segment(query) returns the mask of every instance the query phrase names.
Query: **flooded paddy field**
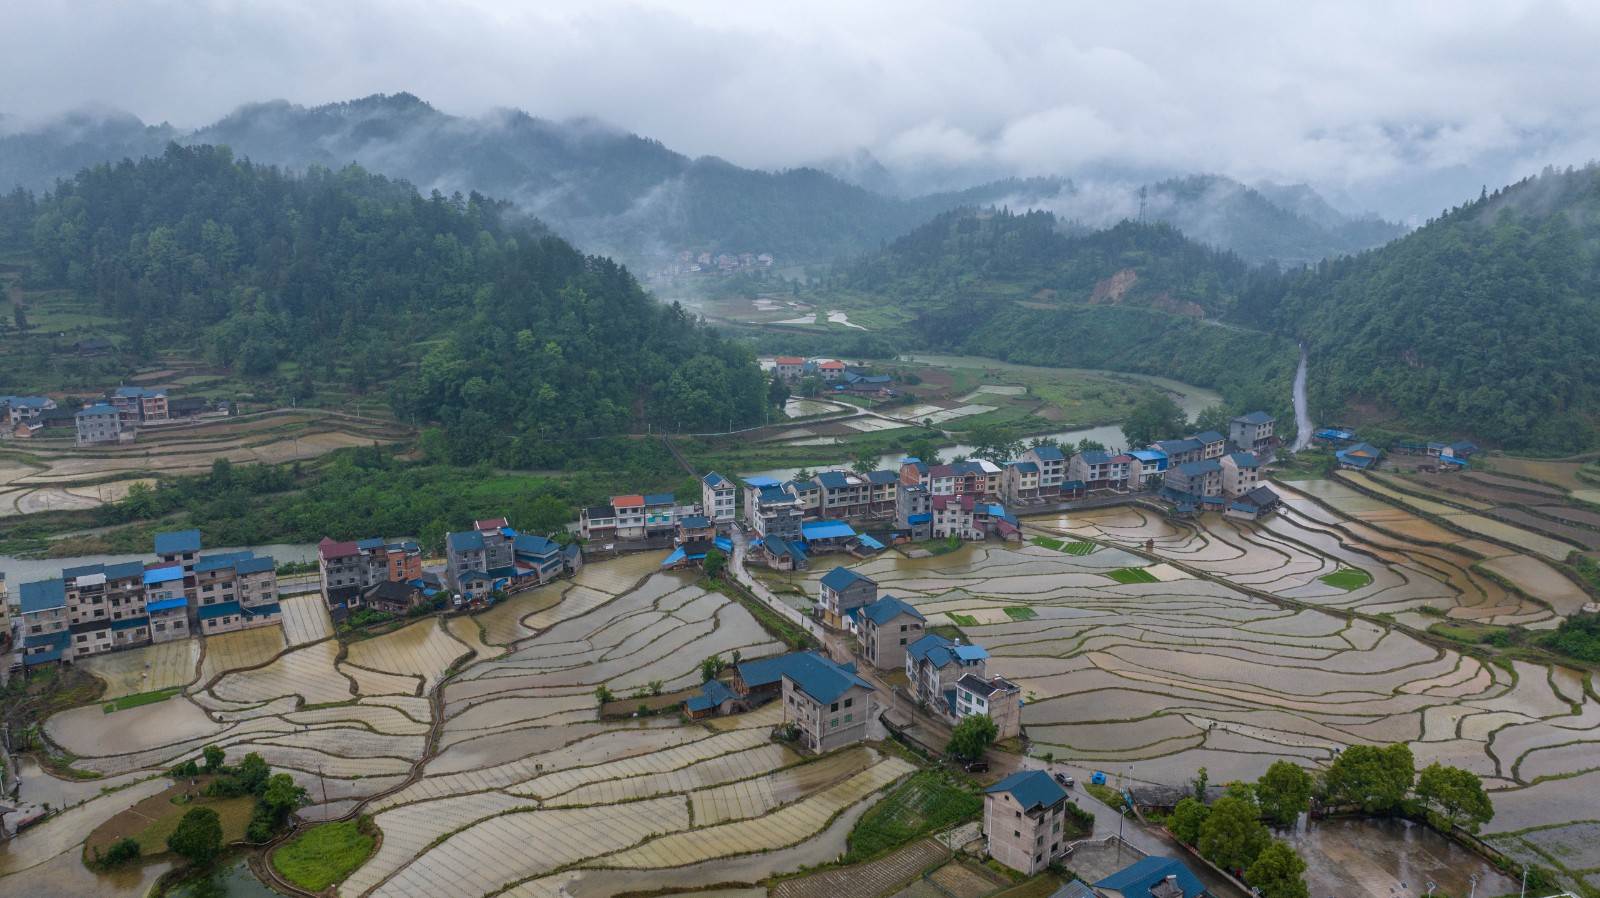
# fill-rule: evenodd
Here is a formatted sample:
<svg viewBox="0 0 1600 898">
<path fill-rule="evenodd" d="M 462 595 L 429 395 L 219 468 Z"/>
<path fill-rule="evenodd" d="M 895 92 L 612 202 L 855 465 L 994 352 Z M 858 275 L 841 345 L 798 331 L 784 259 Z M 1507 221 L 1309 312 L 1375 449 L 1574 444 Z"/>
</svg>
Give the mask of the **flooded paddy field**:
<svg viewBox="0 0 1600 898">
<path fill-rule="evenodd" d="M 1541 804 L 1555 777 L 1570 777 L 1600 766 L 1600 706 L 1579 671 L 1521 663 L 1502 668 L 1345 613 L 1429 605 L 1463 617 L 1553 619 L 1549 609 L 1489 588 L 1494 581 L 1471 570 L 1478 555 L 1391 538 L 1380 545 L 1364 542 L 1327 509 L 1311 504 L 1258 524 L 1241 524 L 1212 515 L 1181 523 L 1136 506 L 1096 510 L 1028 521 L 1031 530 L 1097 541 L 1104 547 L 1083 557 L 1040 546 L 973 545 L 947 555 L 915 560 L 888 555 L 851 566 L 927 614 L 930 625 L 954 623 L 991 653 L 990 670 L 1016 681 L 1026 693 L 1023 717 L 1035 753 L 1165 786 L 1184 787 L 1203 765 L 1214 782 L 1257 777 L 1278 758 L 1320 768 L 1347 745 L 1408 742 L 1420 767 L 1435 761 L 1466 767 L 1482 775 L 1502 812 L 1484 831 L 1498 833 L 1573 819 L 1600 818 L 1600 789 L 1584 796 L 1569 784 L 1560 807 Z M 1370 573 L 1371 583 L 1349 591 L 1321 583 L 1318 578 L 1346 566 Z M 1109 575 L 1122 567 L 1160 567 L 1183 574 L 1127 583 Z M 1026 621 L 992 613 L 1016 605 L 1035 612 Z M 1544 564 L 1540 559 L 1507 553 L 1508 564 Z M 797 578 L 810 590 L 826 565 Z M 1128 549 L 1143 550 L 1148 539 L 1160 566 Z M 1310 607 L 1280 606 L 1271 596 L 1289 597 Z"/>
<path fill-rule="evenodd" d="M 301 813 L 313 821 L 360 811 L 372 814 L 383 833 L 380 849 L 337 890 L 338 895 L 553 895 L 565 884 L 596 894 L 670 881 L 684 889 L 747 882 L 837 857 L 851 822 L 913 767 L 898 758 L 864 745 L 811 761 L 769 738 L 783 711 L 775 704 L 747 714 L 689 725 L 672 716 L 601 720 L 594 692 L 602 684 L 620 696 L 697 685 L 701 660 L 711 655 L 757 658 L 784 650 L 742 607 L 682 574 L 658 572 L 659 558 L 639 556 L 588 565 L 574 578 L 524 593 L 481 616 L 440 621 L 431 617 L 342 649 L 305 607 L 299 610 L 290 640 L 279 626 L 201 639 L 195 656 L 166 650 L 189 666 L 183 693 L 166 701 L 106 715 L 98 705 L 56 714 L 46 730 L 80 768 L 105 775 L 91 787 L 54 779 L 30 766 L 30 793 L 74 805 L 0 848 L 0 893 L 57 894 L 38 883 L 65 874 L 80 895 L 139 895 L 166 866 L 160 857 L 147 862 L 148 875 L 101 878 L 81 867 L 81 843 L 94 828 L 169 784 L 162 771 L 216 743 L 235 761 L 252 750 L 306 787 L 313 803 Z M 143 660 L 107 665 L 101 676 L 126 682 Z M 98 783 L 123 787 L 102 795 Z"/>
</svg>

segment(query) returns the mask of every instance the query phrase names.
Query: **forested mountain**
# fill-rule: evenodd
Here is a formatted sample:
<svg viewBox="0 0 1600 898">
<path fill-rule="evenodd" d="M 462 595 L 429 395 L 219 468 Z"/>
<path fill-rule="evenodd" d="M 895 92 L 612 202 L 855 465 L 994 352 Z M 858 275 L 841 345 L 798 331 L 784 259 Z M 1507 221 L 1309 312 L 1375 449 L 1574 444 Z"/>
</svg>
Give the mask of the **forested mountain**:
<svg viewBox="0 0 1600 898">
<path fill-rule="evenodd" d="M 161 157 L 88 169 L 37 200 L 19 191 L 0 200 L 0 221 L 31 220 L 25 229 L 7 227 L 13 247 L 31 257 L 31 285 L 68 287 L 124 321 L 130 352 L 174 346 L 261 381 L 289 381 L 286 391 L 309 390 L 311 380 L 365 387 L 389 384 L 396 414 L 443 424 L 450 459 L 526 467 L 559 462 L 566 440 L 640 430 L 646 422 L 677 429 L 717 429 L 761 418 L 765 394 L 761 373 L 747 350 L 724 341 L 676 307 L 657 304 L 616 262 L 587 255 L 481 195 L 423 198 L 410 185 L 351 168 L 294 174 L 234 159 L 226 148 L 172 146 Z"/>
<path fill-rule="evenodd" d="M 315 164 L 337 169 L 351 163 L 446 194 L 472 191 L 509 200 L 584 249 L 648 263 L 681 250 L 772 253 L 783 263 L 827 261 L 871 251 L 941 212 L 960 206 L 990 204 L 1054 209 L 1064 218 L 1097 228 L 1139 216 L 1135 187 L 1119 185 L 1108 203 L 1101 185 L 1078 187 L 1063 178 L 1005 179 L 958 191 L 904 197 L 894 190 L 894 176 L 866 154 L 833 165 L 850 179 L 807 167 L 775 172 L 746 169 L 714 157 L 690 158 L 652 140 L 591 120 L 550 121 L 509 109 L 474 118 L 451 116 L 404 92 L 306 108 L 281 101 L 252 104 L 190 134 L 164 126 L 146 127 L 131 115 L 74 115 L 35 131 L 0 129 L 0 192 L 17 183 L 39 191 L 91 164 L 160 154 L 168 141 L 229 146 L 237 156 L 299 170 Z M 1201 243 L 1235 251 L 1251 262 L 1299 263 L 1379 245 L 1401 231 L 1387 222 L 1346 220 L 1307 190 L 1279 189 L 1282 203 L 1226 178 L 1206 176 L 1159 182 L 1146 191 L 1146 220 L 1168 221 Z"/>
<path fill-rule="evenodd" d="M 1600 445 L 1600 216 L 1600 166 L 1549 172 L 1480 198 L 1379 249 L 1281 273 L 1196 244 L 1168 226 L 1129 223 L 1094 233 L 1075 232 L 1048 214 L 962 210 L 944 215 L 839 273 L 834 284 L 842 291 L 891 303 L 914 314 L 907 336 L 918 343 L 1021 361 L 1163 373 L 1222 389 L 1236 403 L 1284 407 L 1295 340 L 1308 344 L 1312 410 L 1320 419 L 1383 425 L 1421 435 L 1474 437 L 1499 446 L 1551 453 L 1572 452 Z"/>
</svg>

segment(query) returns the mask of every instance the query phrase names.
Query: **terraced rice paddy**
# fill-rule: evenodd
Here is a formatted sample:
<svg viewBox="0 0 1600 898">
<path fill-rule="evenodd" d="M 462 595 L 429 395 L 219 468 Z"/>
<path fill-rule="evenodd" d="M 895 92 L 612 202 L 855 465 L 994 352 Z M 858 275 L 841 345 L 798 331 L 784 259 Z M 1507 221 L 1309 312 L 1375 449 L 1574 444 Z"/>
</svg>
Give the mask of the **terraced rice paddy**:
<svg viewBox="0 0 1600 898">
<path fill-rule="evenodd" d="M 1046 537 L 1103 540 L 1101 551 L 1077 558 L 1038 544 L 1005 549 L 991 544 L 923 560 L 882 557 L 853 566 L 928 615 L 931 624 L 972 617 L 963 633 L 991 652 L 990 670 L 1020 683 L 1026 696 L 1023 719 L 1036 752 L 1050 751 L 1059 760 L 1180 788 L 1204 765 L 1214 780 L 1254 778 L 1277 758 L 1319 767 L 1346 745 L 1408 741 L 1421 765 L 1438 760 L 1482 773 L 1502 813 L 1485 830 L 1495 834 L 1573 818 L 1600 818 L 1600 788 L 1579 800 L 1574 782 L 1556 799 L 1545 777 L 1599 777 L 1600 705 L 1575 671 L 1516 663 L 1510 671 L 1338 612 L 1349 609 L 1367 612 L 1431 605 L 1455 616 L 1552 620 L 1551 611 L 1490 589 L 1493 581 L 1470 569 L 1478 555 L 1418 544 L 1351 522 L 1298 495 L 1285 514 L 1248 526 L 1210 514 L 1195 522 L 1174 522 L 1143 508 L 1100 509 L 1030 523 Z M 1165 565 L 1194 573 L 1183 579 L 1121 584 L 1105 575 L 1123 568 L 1146 569 L 1145 560 L 1116 545 L 1142 549 L 1148 539 Z M 1346 590 L 1319 580 L 1342 570 L 1361 570 L 1372 582 Z M 1507 552 L 1511 567 L 1544 561 Z M 1029 607 L 1037 616 L 1015 621 L 1006 610 Z M 1272 595 L 1305 605 L 1281 606 Z"/>
<path fill-rule="evenodd" d="M 201 650 L 200 638 L 190 638 L 136 648 L 126 651 L 94 656 L 79 663 L 81 667 L 107 683 L 103 700 L 187 685 L 195 679 Z"/>
<path fill-rule="evenodd" d="M 204 661 L 190 661 L 189 691 L 167 701 L 107 715 L 96 704 L 52 717 L 48 732 L 81 766 L 139 786 L 95 798 L 26 832 L 0 852 L 0 893 L 44 875 L 101 823 L 167 784 L 159 772 L 215 743 L 235 759 L 252 750 L 308 788 L 313 804 L 301 813 L 318 820 L 362 810 L 373 814 L 384 835 L 378 851 L 337 890 L 341 896 L 549 894 L 576 877 L 627 874 L 629 883 L 680 879 L 686 888 L 760 879 L 833 857 L 854 818 L 912 767 L 865 745 L 811 761 L 769 738 L 783 711 L 776 703 L 752 713 L 689 725 L 672 716 L 601 721 L 593 692 L 602 683 L 622 696 L 659 680 L 669 690 L 696 685 L 700 660 L 712 654 L 756 659 L 782 650 L 741 606 L 681 575 L 657 572 L 658 557 L 588 565 L 575 580 L 532 591 L 478 618 L 426 619 L 344 649 L 320 632 L 315 616 L 286 616 L 294 636 L 286 640 L 281 626 L 206 639 Z M 126 683 L 136 661 L 119 661 L 101 674 Z"/>
</svg>

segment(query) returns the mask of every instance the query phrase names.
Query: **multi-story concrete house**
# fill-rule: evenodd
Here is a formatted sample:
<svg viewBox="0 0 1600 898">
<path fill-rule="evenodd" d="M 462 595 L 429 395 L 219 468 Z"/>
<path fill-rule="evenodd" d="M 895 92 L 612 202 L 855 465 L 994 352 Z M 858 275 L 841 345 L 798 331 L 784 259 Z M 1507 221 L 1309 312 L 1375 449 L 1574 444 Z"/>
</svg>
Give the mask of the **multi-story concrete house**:
<svg viewBox="0 0 1600 898">
<path fill-rule="evenodd" d="M 1113 455 L 1101 450 L 1087 450 L 1073 456 L 1068 469 L 1070 478 L 1084 483 L 1087 489 L 1121 489 L 1126 487 L 1133 458 L 1126 454 Z"/>
<path fill-rule="evenodd" d="M 982 647 L 958 642 L 930 632 L 907 646 L 906 671 L 912 693 L 918 701 L 935 708 L 949 707 L 954 697 L 954 684 L 963 674 L 972 673 L 981 677 L 985 674 L 987 653 Z"/>
<path fill-rule="evenodd" d="M 152 640 L 157 643 L 186 638 L 191 635 L 190 616 L 191 610 L 183 567 L 176 565 L 146 569 L 143 577 L 146 607 Z"/>
<path fill-rule="evenodd" d="M 890 594 L 859 608 L 859 636 L 865 660 L 880 670 L 895 670 L 904 668 L 907 647 L 922 636 L 926 623 L 926 617 L 907 603 Z"/>
<path fill-rule="evenodd" d="M 199 556 L 202 545 L 202 533 L 197 529 L 157 533 L 154 538 L 154 552 L 163 566 L 180 566 L 186 573 L 192 573 L 194 565 Z"/>
<path fill-rule="evenodd" d="M 81 409 L 75 416 L 76 436 L 76 445 L 81 446 L 120 442 L 128 431 L 124 430 L 117 409 L 107 404 L 101 403 Z"/>
<path fill-rule="evenodd" d="M 1044 770 L 1026 770 L 1007 776 L 985 790 L 983 827 L 989 856 L 1006 866 L 1030 876 L 1042 871 L 1064 853 L 1067 844 L 1063 838 L 1067 792 Z"/>
<path fill-rule="evenodd" d="M 1162 484 L 1168 465 L 1167 455 L 1158 449 L 1134 450 L 1127 453 L 1133 460 L 1130 464 L 1128 481 L 1130 489 L 1139 490 L 1157 488 Z"/>
<path fill-rule="evenodd" d="M 382 582 L 408 582 L 421 579 L 423 573 L 421 548 L 417 543 L 408 541 L 393 541 L 377 538 L 341 542 L 325 538 L 318 545 L 318 561 L 323 597 L 330 606 L 341 604 L 353 609 L 361 606 L 363 594 Z"/>
<path fill-rule="evenodd" d="M 1222 492 L 1222 466 L 1216 459 L 1204 459 L 1185 463 L 1169 469 L 1165 475 L 1165 488 L 1176 492 L 1199 498 L 1220 496 Z"/>
<path fill-rule="evenodd" d="M 201 633 L 207 635 L 271 624 L 281 619 L 274 562 L 270 557 L 258 557 L 249 551 L 200 556 L 194 566 L 196 611 Z"/>
<path fill-rule="evenodd" d="M 774 361 L 774 373 L 779 377 L 785 380 L 792 381 L 799 379 L 806 364 L 806 360 L 802 357 L 794 356 L 777 356 Z"/>
<path fill-rule="evenodd" d="M 674 542 L 679 546 L 709 542 L 716 536 L 716 530 L 709 518 L 703 515 L 685 515 L 678 518 Z"/>
<path fill-rule="evenodd" d="M 457 605 L 483 601 L 496 591 L 512 592 L 549 582 L 563 575 L 581 569 L 583 562 L 582 551 L 576 543 L 564 546 L 543 536 L 518 532 L 503 519 L 476 522 L 474 531 L 447 534 L 447 575 L 449 586 L 458 593 Z M 427 585 L 408 580 L 413 585 Z"/>
<path fill-rule="evenodd" d="M 599 505 L 584 508 L 580 512 L 580 534 L 587 542 L 608 541 L 616 538 L 618 518 L 617 513 L 611 505 Z"/>
<path fill-rule="evenodd" d="M 783 484 L 783 489 L 795 498 L 803 520 L 815 520 L 821 517 L 821 491 L 819 486 L 814 480 L 802 481 L 791 480 Z"/>
<path fill-rule="evenodd" d="M 1058 447 L 1050 445 L 1039 445 L 1026 450 L 1019 460 L 1033 463 L 1038 467 L 1040 492 L 1042 497 L 1049 498 L 1059 493 L 1062 481 L 1066 479 L 1067 462 L 1065 453 Z"/>
<path fill-rule="evenodd" d="M 1231 419 L 1229 427 L 1229 440 L 1236 449 L 1253 453 L 1262 458 L 1271 459 L 1280 442 L 1275 435 L 1275 418 L 1263 411 L 1253 411 Z"/>
<path fill-rule="evenodd" d="M 841 629 L 849 626 L 845 616 L 852 611 L 878 600 L 878 584 L 871 579 L 847 568 L 840 566 L 830 571 L 820 579 L 817 607 L 824 621 L 828 626 Z"/>
<path fill-rule="evenodd" d="M 864 476 L 869 485 L 868 515 L 876 517 L 889 517 L 895 513 L 899 476 L 897 472 L 882 469 L 869 472 Z"/>
<path fill-rule="evenodd" d="M 973 459 L 956 463 L 951 466 L 955 476 L 954 485 L 954 493 L 958 495 L 973 495 L 981 498 L 988 497 L 999 498 L 1001 491 L 1003 468 L 985 459 Z"/>
<path fill-rule="evenodd" d="M 1259 485 L 1253 489 L 1239 496 L 1230 502 L 1225 512 L 1226 516 L 1247 520 L 1255 520 L 1276 510 L 1281 501 L 1279 496 L 1267 486 Z"/>
<path fill-rule="evenodd" d="M 21 636 L 13 655 L 14 664 L 26 668 L 72 659 L 70 627 L 64 581 L 59 578 L 19 584 L 16 606 Z"/>
<path fill-rule="evenodd" d="M 837 471 L 828 471 L 817 474 L 812 480 L 819 492 L 819 517 L 833 519 L 866 516 L 870 502 L 871 492 L 869 481 L 852 473 Z"/>
<path fill-rule="evenodd" d="M 516 535 L 504 518 L 474 521 L 473 530 L 446 533 L 447 584 L 458 593 L 462 591 L 463 577 L 470 572 L 483 573 L 512 566 L 514 558 L 513 542 Z M 618 497 L 640 499 L 640 519 L 642 523 L 642 497 Z"/>
<path fill-rule="evenodd" d="M 65 569 L 62 573 L 65 586 L 70 623 L 73 629 L 73 658 L 110 650 L 148 643 L 150 639 L 144 583 L 145 570 L 142 563 L 135 561 L 109 565 L 98 564 Z"/>
<path fill-rule="evenodd" d="M 793 659 L 782 668 L 782 696 L 785 721 L 797 723 L 799 731 L 798 747 L 820 754 L 865 740 L 869 733 L 869 723 L 876 715 L 874 688 L 857 674 L 853 664 L 840 665 L 812 652 L 788 656 Z"/>
<path fill-rule="evenodd" d="M 610 504 L 615 513 L 615 534 L 618 539 L 627 540 L 636 540 L 646 538 L 644 496 L 639 494 L 613 496 Z"/>
<path fill-rule="evenodd" d="M 1169 468 L 1189 462 L 1201 460 L 1203 456 L 1204 446 L 1198 440 L 1191 438 L 1158 441 L 1150 447 L 1167 454 Z"/>
<path fill-rule="evenodd" d="M 946 464 L 928 466 L 924 481 L 930 493 L 935 496 L 948 496 L 957 494 L 957 487 L 958 475 L 954 465 Z"/>
<path fill-rule="evenodd" d="M 1252 452 L 1239 451 L 1228 454 L 1222 457 L 1219 462 L 1221 470 L 1221 492 L 1231 498 L 1240 497 L 1259 486 L 1260 461 Z"/>
<path fill-rule="evenodd" d="M 902 482 L 897 487 L 895 518 L 896 528 L 907 532 L 912 540 L 917 541 L 930 539 L 932 534 L 932 497 L 927 487 L 919 484 L 909 485 Z"/>
<path fill-rule="evenodd" d="M 680 513 L 698 513 L 696 509 L 679 509 L 674 495 L 670 493 L 662 494 L 646 494 L 642 497 L 643 505 L 645 537 L 669 536 L 675 531 L 677 518 Z"/>
<path fill-rule="evenodd" d="M 1040 468 L 1035 461 L 1011 461 L 1005 468 L 1002 490 L 1002 495 L 1007 502 L 1015 503 L 1032 501 L 1040 498 L 1042 492 Z"/>
<path fill-rule="evenodd" d="M 143 423 L 169 420 L 169 410 L 167 394 L 161 390 L 154 391 L 134 386 L 117 387 L 109 396 L 109 404 L 117 409 L 124 429 L 136 428 Z"/>
<path fill-rule="evenodd" d="M 954 702 L 948 706 L 948 713 L 953 723 L 965 717 L 976 715 L 987 715 L 997 724 L 997 740 L 1004 740 L 1017 737 L 1021 732 L 1021 687 L 1000 676 L 986 677 L 968 673 L 958 678 L 954 685 Z"/>
<path fill-rule="evenodd" d="M 953 537 L 966 540 L 980 540 L 984 538 L 984 532 L 976 523 L 975 509 L 977 504 L 976 495 L 934 495 L 931 501 L 932 512 L 931 537 L 935 539 Z"/>
<path fill-rule="evenodd" d="M 1227 452 L 1226 437 L 1217 431 L 1205 431 L 1194 435 L 1190 437 L 1201 445 L 1201 459 L 1218 459 Z"/>
<path fill-rule="evenodd" d="M 817 360 L 815 366 L 816 373 L 826 382 L 835 382 L 841 380 L 844 376 L 846 368 L 843 362 L 831 359 Z"/>
<path fill-rule="evenodd" d="M 803 513 L 799 502 L 793 494 L 782 488 L 780 482 L 772 478 L 752 477 L 746 481 L 744 513 L 746 522 L 750 529 L 763 539 L 774 538 L 787 541 L 800 540 L 802 533 Z"/>
<path fill-rule="evenodd" d="M 34 396 L 0 396 L 0 423 L 11 425 L 40 418 L 46 412 L 57 409 L 55 401 L 46 397 Z"/>
<path fill-rule="evenodd" d="M 736 512 L 736 486 L 731 480 L 715 472 L 706 475 L 702 480 L 702 512 L 712 523 L 717 530 L 725 532 L 735 522 Z"/>
</svg>

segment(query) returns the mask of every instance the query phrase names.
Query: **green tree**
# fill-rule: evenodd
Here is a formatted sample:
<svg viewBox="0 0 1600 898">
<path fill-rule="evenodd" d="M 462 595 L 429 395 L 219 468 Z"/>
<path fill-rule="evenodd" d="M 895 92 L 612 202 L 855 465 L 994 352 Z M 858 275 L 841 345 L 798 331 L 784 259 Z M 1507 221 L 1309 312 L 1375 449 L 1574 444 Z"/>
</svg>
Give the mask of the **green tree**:
<svg viewBox="0 0 1600 898">
<path fill-rule="evenodd" d="M 1133 406 L 1123 424 L 1122 429 L 1131 446 L 1142 447 L 1157 441 L 1180 436 L 1185 428 L 1186 420 L 1182 410 L 1172 398 L 1164 393 L 1149 393 Z"/>
<path fill-rule="evenodd" d="M 1167 822 L 1175 837 L 1185 844 L 1193 845 L 1198 841 L 1204 823 L 1209 813 L 1209 808 L 1200 801 L 1192 797 L 1184 797 L 1175 807 L 1172 815 Z"/>
<path fill-rule="evenodd" d="M 1494 808 L 1479 776 L 1467 770 L 1434 762 L 1422 770 L 1416 784 L 1416 796 L 1446 827 L 1459 826 L 1474 831 L 1494 817 Z"/>
<path fill-rule="evenodd" d="M 1343 750 L 1324 774 L 1323 787 L 1327 803 L 1334 806 L 1358 806 L 1367 814 L 1387 814 L 1397 809 L 1410 793 L 1415 776 L 1413 755 L 1408 745 L 1398 743 L 1388 746 L 1353 745 Z"/>
<path fill-rule="evenodd" d="M 222 767 L 226 756 L 223 749 L 215 745 L 208 745 L 201 749 L 206 772 L 215 772 Z"/>
<path fill-rule="evenodd" d="M 825 388 L 825 383 L 821 377 L 817 375 L 811 375 L 802 379 L 799 384 L 799 390 L 802 396 L 809 398 L 814 398 L 821 394 Z"/>
<path fill-rule="evenodd" d="M 714 548 L 707 551 L 703 564 L 703 568 L 706 575 L 713 580 L 719 579 L 727 567 L 728 557 L 720 550 Z"/>
<path fill-rule="evenodd" d="M 1288 843 L 1273 838 L 1259 853 L 1255 860 L 1246 871 L 1245 880 L 1264 898 L 1308 898 L 1308 888 L 1303 876 L 1306 864 Z"/>
<path fill-rule="evenodd" d="M 791 394 L 790 388 L 786 380 L 775 373 L 769 377 L 766 398 L 769 406 L 781 409 L 785 406 Z"/>
<path fill-rule="evenodd" d="M 724 660 L 718 655 L 714 655 L 704 659 L 701 664 L 700 670 L 702 678 L 702 682 L 708 682 L 716 678 L 725 665 Z"/>
<path fill-rule="evenodd" d="M 208 865 L 220 852 L 222 847 L 222 830 L 219 817 L 216 811 L 208 807 L 196 807 L 187 811 L 180 820 L 177 826 L 166 842 L 169 850 L 198 866 Z"/>
<path fill-rule="evenodd" d="M 103 867 L 115 867 L 140 858 L 141 850 L 139 843 L 130 837 L 124 837 L 115 841 L 108 847 L 102 860 Z"/>
<path fill-rule="evenodd" d="M 1202 803 L 1204 803 L 1207 797 L 1206 793 L 1209 785 L 1209 775 L 1206 767 L 1202 766 L 1198 768 L 1196 776 L 1193 782 L 1193 794 L 1196 799 Z"/>
<path fill-rule="evenodd" d="M 1273 763 L 1257 782 L 1255 788 L 1256 797 L 1262 814 L 1269 822 L 1282 826 L 1295 824 L 1299 814 L 1309 809 L 1314 783 L 1310 774 L 1302 768 L 1285 759 Z"/>
<path fill-rule="evenodd" d="M 1090 451 L 1106 451 L 1106 446 L 1099 441 L 1083 438 L 1076 444 L 1076 452 L 1081 454 Z"/>
<path fill-rule="evenodd" d="M 1232 416 L 1225 406 L 1213 404 L 1202 409 L 1191 426 L 1194 432 L 1215 431 L 1225 435 L 1229 432 Z"/>
<path fill-rule="evenodd" d="M 973 444 L 972 456 L 1001 465 L 1021 454 L 1024 447 L 1023 442 L 1006 428 L 994 425 L 980 425 L 967 432 L 966 436 Z"/>
<path fill-rule="evenodd" d="M 1202 855 L 1225 870 L 1244 870 L 1252 864 L 1271 838 L 1267 829 L 1260 821 L 1259 809 L 1247 790 L 1231 790 L 1211 806 L 1201 827 L 1196 846 Z"/>
<path fill-rule="evenodd" d="M 596 687 L 594 693 L 598 704 L 603 705 L 611 702 L 615 699 L 613 694 L 607 685 L 603 684 Z"/>
<path fill-rule="evenodd" d="M 291 775 L 284 773 L 273 774 L 268 780 L 261 795 L 261 802 L 280 820 L 293 811 L 305 804 L 307 797 L 306 790 L 297 784 Z"/>
<path fill-rule="evenodd" d="M 967 761 L 978 760 L 998 736 L 998 726 L 986 713 L 964 717 L 953 729 L 946 750 L 952 756 Z"/>
<path fill-rule="evenodd" d="M 941 464 L 940 451 L 934 440 L 924 437 L 920 437 L 907 442 L 904 447 L 905 454 L 931 466 Z"/>
<path fill-rule="evenodd" d="M 271 768 L 258 753 L 252 752 L 246 755 L 237 767 L 234 774 L 239 780 L 243 792 L 251 794 L 260 795 L 266 787 Z"/>
<path fill-rule="evenodd" d="M 862 450 L 855 455 L 852 460 L 851 469 L 854 473 L 863 475 L 877 469 L 878 465 L 878 454 L 869 450 Z"/>
</svg>

